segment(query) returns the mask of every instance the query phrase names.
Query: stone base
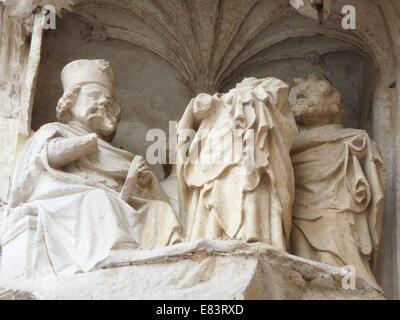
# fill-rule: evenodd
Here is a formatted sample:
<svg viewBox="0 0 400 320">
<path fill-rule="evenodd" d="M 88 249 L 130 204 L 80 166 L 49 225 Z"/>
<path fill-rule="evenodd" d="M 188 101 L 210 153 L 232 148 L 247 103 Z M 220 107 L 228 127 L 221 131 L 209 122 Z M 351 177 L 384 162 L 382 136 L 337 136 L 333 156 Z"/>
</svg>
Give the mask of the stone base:
<svg viewBox="0 0 400 320">
<path fill-rule="evenodd" d="M 1 288 L 0 289 L 0 300 L 36 300 L 37 298 L 30 293 L 28 292 L 16 290 L 5 290 Z"/>
<path fill-rule="evenodd" d="M 118 256 L 112 256 L 101 264 L 101 269 L 87 273 L 58 276 L 50 276 L 43 278 L 21 278 L 10 281 L 3 279 L 0 284 L 3 288 L 29 292 L 38 299 L 188 299 L 386 299 L 383 294 L 370 286 L 363 279 L 355 278 L 355 289 L 344 289 L 343 284 L 348 276 L 342 268 L 330 266 L 290 255 L 264 244 L 247 244 L 237 241 L 218 241 L 200 240 L 189 243 L 184 243 L 160 249 L 144 251 L 130 251 Z"/>
</svg>

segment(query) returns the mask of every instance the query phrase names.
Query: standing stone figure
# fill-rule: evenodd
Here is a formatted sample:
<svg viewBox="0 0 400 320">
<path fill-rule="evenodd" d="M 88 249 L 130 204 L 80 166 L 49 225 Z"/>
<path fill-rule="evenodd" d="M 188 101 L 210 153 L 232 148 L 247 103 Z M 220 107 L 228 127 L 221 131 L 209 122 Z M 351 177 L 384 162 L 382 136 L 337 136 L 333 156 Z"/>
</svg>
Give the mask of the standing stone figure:
<svg viewBox="0 0 400 320">
<path fill-rule="evenodd" d="M 180 207 L 180 211 L 183 215 L 187 241 L 201 238 L 212 239 L 236 239 L 248 242 L 263 242 L 287 251 L 291 225 L 291 211 L 294 195 L 294 177 L 289 152 L 297 132 L 295 121 L 288 102 L 288 86 L 280 80 L 275 78 L 258 79 L 254 78 L 246 78 L 228 93 L 215 95 L 201 94 L 191 101 L 178 125 L 178 146 L 177 173 Z"/>
<path fill-rule="evenodd" d="M 170 245 L 180 241 L 181 229 L 174 212 L 156 177 L 148 168 L 143 158 L 113 146 L 106 141 L 114 136 L 120 117 L 120 110 L 115 98 L 113 74 L 108 62 L 101 60 L 79 60 L 69 63 L 63 70 L 61 76 L 65 95 L 58 101 L 57 112 L 58 122 L 43 125 L 25 145 L 13 180 L 7 219 L 7 230 L 11 232 L 27 215 L 36 219 L 34 240 L 32 244 L 32 266 L 39 275 L 52 274 L 66 274 L 89 271 L 115 251 L 130 249 L 146 249 Z M 3 236 L 3 242 L 12 241 L 13 236 L 11 234 Z"/>
<path fill-rule="evenodd" d="M 295 174 L 296 190 L 293 211 L 293 224 L 291 240 L 292 253 L 302 257 L 337 266 L 353 266 L 357 275 L 364 279 L 376 288 L 378 288 L 372 272 L 376 260 L 381 230 L 384 199 L 385 172 L 383 162 L 375 144 L 364 130 L 345 128 L 340 124 L 342 113 L 340 102 L 340 93 L 325 80 L 318 80 L 313 74 L 306 79 L 296 79 L 297 86 L 291 90 L 289 98 L 300 132 L 294 143 L 291 153 Z"/>
</svg>

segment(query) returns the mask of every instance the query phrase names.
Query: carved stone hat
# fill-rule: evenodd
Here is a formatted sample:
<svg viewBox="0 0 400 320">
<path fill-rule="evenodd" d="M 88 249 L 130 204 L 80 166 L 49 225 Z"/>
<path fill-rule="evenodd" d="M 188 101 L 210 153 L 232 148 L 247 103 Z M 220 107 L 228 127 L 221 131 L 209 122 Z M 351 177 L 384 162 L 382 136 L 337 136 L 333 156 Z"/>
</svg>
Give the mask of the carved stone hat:
<svg viewBox="0 0 400 320">
<path fill-rule="evenodd" d="M 69 63 L 64 67 L 61 73 L 61 79 L 63 86 L 64 92 L 72 88 L 77 85 L 80 85 L 92 83 L 97 83 L 102 85 L 108 88 L 113 92 L 114 84 L 114 77 L 110 65 L 108 61 L 102 59 L 90 60 L 83 59 L 81 60 L 76 60 Z"/>
</svg>

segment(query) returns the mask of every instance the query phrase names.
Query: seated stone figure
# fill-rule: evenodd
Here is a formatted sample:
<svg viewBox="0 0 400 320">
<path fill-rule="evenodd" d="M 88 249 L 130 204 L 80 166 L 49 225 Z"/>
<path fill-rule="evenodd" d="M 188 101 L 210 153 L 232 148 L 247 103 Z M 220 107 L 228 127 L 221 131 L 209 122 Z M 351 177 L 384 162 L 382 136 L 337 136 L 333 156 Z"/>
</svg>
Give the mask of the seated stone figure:
<svg viewBox="0 0 400 320">
<path fill-rule="evenodd" d="M 374 287 L 379 289 L 372 272 L 376 260 L 381 232 L 384 198 L 385 175 L 383 162 L 375 144 L 364 130 L 345 128 L 340 124 L 342 113 L 340 102 L 340 93 L 325 80 L 319 80 L 313 74 L 306 79 L 296 79 L 297 86 L 291 89 L 289 98 L 300 132 L 294 143 L 291 154 L 295 175 L 296 190 L 293 211 L 293 225 L 291 239 L 292 253 L 305 258 L 337 266 L 353 266 L 356 274 Z"/>
<path fill-rule="evenodd" d="M 4 246 L 18 236 L 17 227 L 24 218 L 33 216 L 35 233 L 30 246 L 31 265 L 35 273 L 40 275 L 85 272 L 95 269 L 97 264 L 109 256 L 110 252 L 121 249 L 149 249 L 173 244 L 180 241 L 181 228 L 174 212 L 156 177 L 148 168 L 143 158 L 113 146 L 104 140 L 109 140 L 114 136 L 120 117 L 120 109 L 115 100 L 113 75 L 108 62 L 101 60 L 78 60 L 70 63 L 63 69 L 61 76 L 64 89 L 64 94 L 57 105 L 57 117 L 60 122 L 46 124 L 39 129 L 25 145 L 13 180 L 6 223 L 7 229 L 3 241 Z M 12 265 L 11 256 L 6 254 L 3 258 L 3 264 Z"/>
<path fill-rule="evenodd" d="M 201 94 L 192 100 L 178 125 L 178 138 L 177 173 L 180 211 L 185 229 L 187 240 L 201 239 L 235 239 L 247 242 L 263 242 L 286 251 L 290 235 L 291 221 L 291 211 L 294 195 L 294 177 L 289 152 L 297 132 L 295 121 L 288 102 L 288 86 L 277 78 L 246 78 L 228 93 L 215 95 Z M 188 141 L 187 136 L 192 139 Z"/>
</svg>

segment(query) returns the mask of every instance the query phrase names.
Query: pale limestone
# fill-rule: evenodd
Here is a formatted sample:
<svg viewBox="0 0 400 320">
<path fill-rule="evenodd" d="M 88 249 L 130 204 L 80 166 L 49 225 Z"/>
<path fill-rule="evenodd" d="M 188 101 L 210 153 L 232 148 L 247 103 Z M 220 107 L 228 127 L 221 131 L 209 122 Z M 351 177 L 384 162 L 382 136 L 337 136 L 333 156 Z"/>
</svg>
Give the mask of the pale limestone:
<svg viewBox="0 0 400 320">
<path fill-rule="evenodd" d="M 160 1 L 158 6 L 151 1 L 136 1 L 98 0 L 95 7 L 90 0 L 8 0 L 5 5 L 0 5 L 1 38 L 0 59 L 0 106 L 1 128 L 7 136 L 1 144 L 7 147 L 0 155 L 1 206 L 6 202 L 14 164 L 18 161 L 20 148 L 28 138 L 31 125 L 36 130 L 41 125 L 55 120 L 54 108 L 61 91 L 57 75 L 64 64 L 73 59 L 106 57 L 118 68 L 119 82 L 119 95 L 122 99 L 123 119 L 114 144 L 143 155 L 146 147 L 145 136 L 148 129 L 154 127 L 166 128 L 168 120 L 179 118 L 192 95 L 201 92 L 225 92 L 246 76 L 275 76 L 290 84 L 294 77 L 304 76 L 311 72 L 326 76 L 342 92 L 345 111 L 344 126 L 365 129 L 376 142 L 385 162 L 387 177 L 383 230 L 376 275 L 389 297 L 399 297 L 400 234 L 399 203 L 399 145 L 400 57 L 399 0 L 360 0 L 334 1 L 324 0 L 324 27 L 318 25 L 316 8 L 309 3 L 321 1 L 304 0 L 307 12 L 296 11 L 287 0 L 230 1 L 218 6 L 218 1 L 192 1 L 190 6 L 183 6 L 181 1 Z M 57 30 L 45 30 L 43 40 L 39 24 L 33 35 L 35 16 L 41 12 L 36 7 L 44 4 L 55 5 L 59 15 L 63 7 L 73 12 L 62 11 L 62 19 L 57 19 Z M 344 4 L 355 5 L 357 12 L 357 28 L 353 30 L 341 30 L 341 9 Z M 40 57 L 39 91 L 35 97 L 35 71 Z M 33 120 L 31 124 L 32 97 L 35 98 Z M 172 193 L 167 195 L 172 199 L 176 197 L 171 177 Z M 39 57 L 40 42 L 43 42 L 43 51 Z"/>
<path fill-rule="evenodd" d="M 174 212 L 156 177 L 148 168 L 143 158 L 115 147 L 105 141 L 114 135 L 120 118 L 120 110 L 115 101 L 112 70 L 105 60 L 80 60 L 69 63 L 62 72 L 62 80 L 65 91 L 57 106 L 57 116 L 62 123 L 50 123 L 39 129 L 25 145 L 13 181 L 6 216 L 3 223 L 1 276 L 13 278 L 26 274 L 41 276 L 52 273 L 57 275 L 91 271 L 114 250 L 129 249 L 134 250 L 164 246 L 181 241 L 181 228 Z"/>
<path fill-rule="evenodd" d="M 345 128 L 340 124 L 342 113 L 340 102 L 340 93 L 328 82 L 311 75 L 306 79 L 296 79 L 297 86 L 291 89 L 289 98 L 300 132 L 294 143 L 291 153 L 296 182 L 295 200 L 293 209 L 292 254 L 310 259 L 338 266 L 352 265 L 357 274 L 375 287 L 380 288 L 371 272 L 375 269 L 381 235 L 384 203 L 385 173 L 384 164 L 375 144 L 364 130 Z"/>
<path fill-rule="evenodd" d="M 35 300 L 38 298 L 28 292 L 19 290 L 5 290 L 1 288 L 0 289 L 0 300 Z"/>
<path fill-rule="evenodd" d="M 76 299 L 80 300 L 99 299 L 227 299 L 241 300 L 250 299 L 385 299 L 384 295 L 359 278 L 354 279 L 354 287 L 345 289 L 343 285 L 346 281 L 346 273 L 340 268 L 319 263 L 293 256 L 262 243 L 246 244 L 240 241 L 197 240 L 193 242 L 179 244 L 167 247 L 133 253 L 124 263 L 108 261 L 108 268 L 88 273 L 55 277 L 51 276 L 35 279 L 21 279 L 13 281 L 0 280 L 0 286 L 10 289 L 28 291 L 38 299 Z M 115 261 L 121 261 L 118 256 Z"/>
<path fill-rule="evenodd" d="M 238 239 L 248 242 L 264 242 L 284 250 L 288 247 L 291 225 L 291 211 L 294 193 L 294 176 L 289 154 L 293 141 L 297 134 L 297 130 L 292 112 L 288 103 L 288 86 L 277 78 L 246 78 L 228 93 L 211 95 L 201 93 L 191 101 L 178 125 L 178 140 L 177 173 L 180 210 L 185 229 L 185 239 L 192 240 L 201 238 L 212 239 Z"/>
<path fill-rule="evenodd" d="M 161 183 L 161 185 L 168 198 L 168 199 L 172 206 L 175 212 L 179 213 L 179 200 L 178 191 L 177 178 L 176 165 L 173 165 L 171 172 L 166 179 L 164 179 Z M 178 217 L 181 217 L 180 213 Z"/>
</svg>

